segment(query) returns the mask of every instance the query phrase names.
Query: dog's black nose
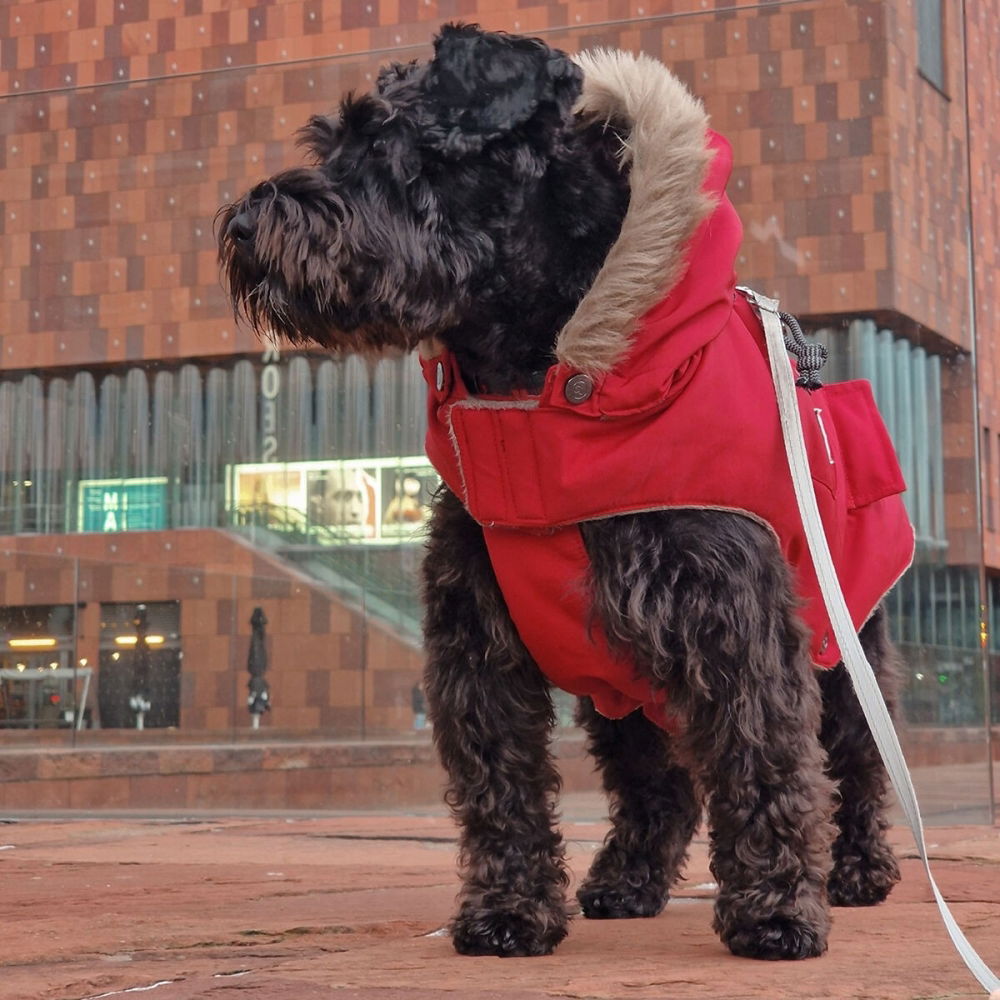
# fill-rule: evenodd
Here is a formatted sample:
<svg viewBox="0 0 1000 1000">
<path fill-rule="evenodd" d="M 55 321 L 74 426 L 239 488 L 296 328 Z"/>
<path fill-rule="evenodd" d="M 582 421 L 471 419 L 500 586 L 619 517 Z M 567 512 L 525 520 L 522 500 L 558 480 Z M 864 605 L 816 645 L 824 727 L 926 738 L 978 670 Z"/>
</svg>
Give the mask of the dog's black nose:
<svg viewBox="0 0 1000 1000">
<path fill-rule="evenodd" d="M 240 212 L 232 218 L 227 227 L 227 236 L 234 242 L 238 244 L 244 245 L 250 242 L 253 238 L 255 231 L 255 226 L 252 217 L 246 212 Z"/>
</svg>

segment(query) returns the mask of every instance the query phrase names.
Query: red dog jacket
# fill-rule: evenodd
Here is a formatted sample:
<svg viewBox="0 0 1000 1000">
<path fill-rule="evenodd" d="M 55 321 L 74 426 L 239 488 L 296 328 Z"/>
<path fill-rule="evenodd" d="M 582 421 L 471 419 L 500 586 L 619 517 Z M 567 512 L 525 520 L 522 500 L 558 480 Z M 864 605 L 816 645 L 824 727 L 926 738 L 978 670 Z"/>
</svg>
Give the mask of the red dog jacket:
<svg viewBox="0 0 1000 1000">
<path fill-rule="evenodd" d="M 550 681 L 571 693 L 590 696 L 601 713 L 616 719 L 640 707 L 661 726 L 669 722 L 664 697 L 626 660 L 612 653 L 600 631 L 591 627 L 586 583 L 588 564 L 578 525 L 583 521 L 664 508 L 715 508 L 740 513 L 771 528 L 793 572 L 816 666 L 831 667 L 840 659 L 809 555 L 789 473 L 761 324 L 752 307 L 734 286 L 733 264 L 743 230 L 725 191 L 732 155 L 722 137 L 708 134 L 713 157 L 703 186 L 717 201 L 688 244 L 684 274 L 663 299 L 642 317 L 625 358 L 608 372 L 588 375 L 562 362 L 550 368 L 540 395 L 476 396 L 470 394 L 449 351 L 422 361 L 429 388 L 428 456 L 444 480 L 483 528 L 497 580 L 521 639 Z M 797 393 L 819 508 L 853 623 L 859 628 L 911 562 L 914 534 L 899 495 L 905 488 L 894 450 L 866 381 L 853 381 Z"/>
</svg>

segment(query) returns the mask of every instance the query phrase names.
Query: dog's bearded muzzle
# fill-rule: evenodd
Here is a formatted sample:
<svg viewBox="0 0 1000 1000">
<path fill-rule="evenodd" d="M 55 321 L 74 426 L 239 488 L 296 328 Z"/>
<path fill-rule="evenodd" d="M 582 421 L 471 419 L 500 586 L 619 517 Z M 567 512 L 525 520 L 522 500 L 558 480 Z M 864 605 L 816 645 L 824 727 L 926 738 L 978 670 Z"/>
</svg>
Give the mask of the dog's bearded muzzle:
<svg viewBox="0 0 1000 1000">
<path fill-rule="evenodd" d="M 352 297 L 343 256 L 344 232 L 348 222 L 348 210 L 331 183 L 317 170 L 295 168 L 258 185 L 237 202 L 222 208 L 217 218 L 218 245 L 222 279 L 238 318 L 245 320 L 258 334 L 277 334 L 295 343 L 307 340 L 328 343 L 332 326 L 348 323 Z"/>
<path fill-rule="evenodd" d="M 281 277 L 290 293 L 301 294 L 312 282 L 330 272 L 343 245 L 342 236 L 347 214 L 344 203 L 335 190 L 317 170 L 295 169 L 258 185 L 238 202 L 223 208 L 219 215 L 219 244 L 220 258 L 233 278 L 235 269 L 263 272 Z"/>
<path fill-rule="evenodd" d="M 485 243 L 481 239 L 463 253 L 453 247 L 448 255 L 432 249 L 424 224 L 418 218 L 380 225 L 380 205 L 370 199 L 348 197 L 319 170 L 303 168 L 286 171 L 256 186 L 241 199 L 220 209 L 216 221 L 221 279 L 237 318 L 267 340 L 277 337 L 295 345 L 314 343 L 338 353 L 377 354 L 387 348 L 409 351 L 453 321 Z M 428 287 L 438 293 L 426 296 Z"/>
</svg>

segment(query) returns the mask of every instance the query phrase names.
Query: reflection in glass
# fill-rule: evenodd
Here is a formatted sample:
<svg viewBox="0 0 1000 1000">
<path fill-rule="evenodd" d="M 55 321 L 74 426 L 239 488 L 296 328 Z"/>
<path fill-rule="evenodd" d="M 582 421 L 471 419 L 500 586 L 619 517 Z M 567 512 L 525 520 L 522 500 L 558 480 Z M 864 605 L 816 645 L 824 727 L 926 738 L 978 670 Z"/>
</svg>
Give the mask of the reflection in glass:
<svg viewBox="0 0 1000 1000">
<path fill-rule="evenodd" d="M 368 90 L 379 64 L 426 55 L 432 23 L 402 24 L 399 52 L 349 54 L 336 46 L 358 38 L 290 39 L 282 63 L 230 66 L 231 39 L 221 37 L 203 52 L 214 71 L 104 86 L 46 90 L 55 66 L 15 66 L 11 75 L 24 89 L 6 96 L 2 110 L 11 192 L 0 240 L 6 280 L 5 369 L 0 376 L 0 534 L 16 549 L 38 535 L 50 552 L 97 553 L 75 584 L 68 566 L 59 588 L 39 569 L 35 591 L 8 589 L 5 607 L 80 605 L 76 656 L 92 640 L 84 626 L 94 608 L 178 600 L 185 631 L 176 714 L 162 717 L 194 732 L 235 732 L 246 650 L 220 654 L 224 638 L 246 640 L 251 608 L 222 605 L 242 585 L 204 571 L 254 552 L 241 576 L 267 594 L 316 582 L 281 612 L 268 605 L 269 636 L 286 643 L 273 668 L 277 685 L 292 656 L 290 635 L 323 636 L 323 646 L 278 701 L 288 732 L 357 732 L 359 715 L 408 730 L 420 615 L 416 584 L 427 506 L 436 481 L 422 460 L 425 391 L 414 359 L 337 359 L 309 351 L 275 350 L 235 328 L 217 281 L 211 217 L 219 203 L 299 158 L 292 135 L 310 113 L 325 112 L 349 89 Z M 745 4 L 593 24 L 545 29 L 545 41 L 572 50 L 605 44 L 660 56 L 705 101 L 715 127 L 733 141 L 737 163 L 730 191 L 745 224 L 739 279 L 777 296 L 831 352 L 828 379 L 870 378 L 910 485 L 906 502 L 917 532 L 917 558 L 888 601 L 905 659 L 905 739 L 922 774 L 938 776 L 934 815 L 987 803 L 988 701 L 983 675 L 983 645 L 1000 680 L 1000 588 L 994 531 L 985 596 L 979 591 L 984 546 L 976 503 L 982 450 L 988 530 L 997 493 L 996 418 L 980 431 L 975 379 L 988 409 L 993 353 L 972 351 L 969 282 L 996 269 L 975 229 L 969 198 L 993 196 L 992 172 L 969 157 L 967 134 L 984 149 L 994 123 L 986 89 L 979 94 L 984 111 L 965 107 L 965 65 L 945 52 L 992 59 L 988 31 L 968 33 L 934 1 L 892 6 L 821 0 L 809 3 Z M 414 661 L 369 678 L 365 635 L 384 626 L 406 639 Z M 127 547 L 136 565 L 147 559 L 173 577 L 154 592 L 148 581 L 126 588 L 108 567 Z M 108 712 L 128 722 L 115 691 L 113 648 L 100 649 Z M 217 531 L 193 556 L 201 571 L 177 566 L 185 531 Z M 988 316 L 996 297 L 982 276 L 976 290 Z M 513 29 L 527 13 L 495 10 L 492 15 Z M 149 555 L 125 535 L 155 534 Z M 1000 724 L 1000 684 L 993 682 L 993 718 Z M 65 129 L 50 125 L 60 107 Z"/>
</svg>

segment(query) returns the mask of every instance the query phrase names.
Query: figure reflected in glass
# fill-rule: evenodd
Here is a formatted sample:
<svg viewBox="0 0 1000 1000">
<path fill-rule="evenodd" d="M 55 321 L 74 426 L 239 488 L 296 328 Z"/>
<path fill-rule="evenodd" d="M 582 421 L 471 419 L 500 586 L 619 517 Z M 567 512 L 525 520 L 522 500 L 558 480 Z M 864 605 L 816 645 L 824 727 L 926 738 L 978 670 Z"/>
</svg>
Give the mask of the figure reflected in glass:
<svg viewBox="0 0 1000 1000">
<path fill-rule="evenodd" d="M 384 516 L 384 523 L 391 525 L 422 524 L 428 515 L 428 508 L 421 503 L 422 482 L 415 474 L 405 474 L 396 478 L 394 494 L 387 507 Z"/>
<path fill-rule="evenodd" d="M 148 628 L 148 611 L 145 604 L 138 604 L 132 622 L 136 635 L 135 647 L 132 656 L 131 694 L 129 704 L 135 716 L 135 729 L 141 730 L 145 729 L 145 718 L 151 707 L 151 688 L 150 681 L 151 659 L 147 638 Z"/>
<path fill-rule="evenodd" d="M 247 670 L 249 674 L 248 687 L 248 709 L 250 713 L 252 728 L 259 729 L 260 719 L 263 714 L 271 709 L 269 685 L 266 676 L 268 665 L 267 651 L 265 641 L 265 630 L 268 620 L 262 607 L 255 607 L 250 618 L 252 632 L 248 656 Z"/>
<path fill-rule="evenodd" d="M 315 526 L 328 528 L 353 537 L 368 537 L 373 533 L 374 483 L 362 468 L 337 466 L 314 473 L 309 477 L 308 498 L 310 523 Z"/>
</svg>

